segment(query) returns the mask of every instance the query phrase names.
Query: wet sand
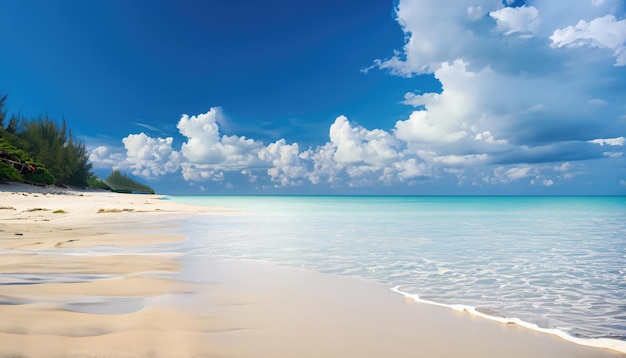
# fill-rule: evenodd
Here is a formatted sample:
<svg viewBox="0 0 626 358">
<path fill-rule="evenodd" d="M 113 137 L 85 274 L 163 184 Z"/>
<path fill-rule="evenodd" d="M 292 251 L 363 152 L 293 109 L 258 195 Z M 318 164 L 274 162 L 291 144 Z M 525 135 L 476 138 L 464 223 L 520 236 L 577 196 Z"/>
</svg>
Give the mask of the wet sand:
<svg viewBox="0 0 626 358">
<path fill-rule="evenodd" d="M 183 261 L 186 267 L 178 278 L 188 282 L 209 285 L 210 289 L 191 302 L 212 302 L 198 307 L 216 318 L 216 330 L 211 336 L 212 341 L 220 346 L 229 347 L 234 357 L 484 357 L 616 357 L 623 356 L 614 351 L 577 345 L 555 336 L 532 331 L 514 324 L 504 324 L 446 308 L 411 301 L 381 285 L 350 277 L 343 277 L 277 266 L 262 262 L 229 260 L 223 261 L 202 257 L 186 257 Z"/>
<path fill-rule="evenodd" d="M 155 196 L 89 192 L 0 184 L 0 353 L 1 357 L 392 357 L 618 357 L 618 352 L 577 345 L 557 337 L 532 331 L 516 325 L 499 323 L 448 309 L 406 300 L 386 287 L 352 278 L 340 277 L 281 267 L 259 262 L 231 261 L 143 249 L 183 240 L 176 230 L 179 220 L 189 215 L 238 215 L 239 211 L 228 208 L 208 208 L 183 205 Z"/>
</svg>

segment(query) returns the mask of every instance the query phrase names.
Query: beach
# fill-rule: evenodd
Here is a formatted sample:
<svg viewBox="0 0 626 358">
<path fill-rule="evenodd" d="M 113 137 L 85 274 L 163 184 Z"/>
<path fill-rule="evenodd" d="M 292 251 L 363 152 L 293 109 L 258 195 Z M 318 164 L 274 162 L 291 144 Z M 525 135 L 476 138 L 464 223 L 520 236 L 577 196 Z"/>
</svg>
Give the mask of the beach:
<svg viewBox="0 0 626 358">
<path fill-rule="evenodd" d="M 553 335 L 530 330 L 516 324 L 505 324 L 460 311 L 414 301 L 370 281 L 245 260 L 227 260 L 168 249 L 188 238 L 180 231 L 186 217 L 197 216 L 211 217 L 247 215 L 236 208 L 220 206 L 198 206 L 179 203 L 156 195 L 140 195 L 27 186 L 23 184 L 0 184 L 0 357 L 358 357 L 530 357 L 615 357 L 624 355 L 614 350 L 582 346 Z"/>
</svg>

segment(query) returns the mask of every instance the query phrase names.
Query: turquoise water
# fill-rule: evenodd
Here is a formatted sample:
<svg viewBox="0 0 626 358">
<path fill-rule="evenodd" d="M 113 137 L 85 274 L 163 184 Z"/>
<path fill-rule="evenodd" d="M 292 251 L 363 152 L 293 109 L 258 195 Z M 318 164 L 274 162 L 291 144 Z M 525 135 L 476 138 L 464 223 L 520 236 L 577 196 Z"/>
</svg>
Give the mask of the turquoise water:
<svg viewBox="0 0 626 358">
<path fill-rule="evenodd" d="M 185 229 L 190 239 L 182 244 L 185 251 L 219 257 L 256 259 L 333 274 L 356 276 L 384 284 L 407 296 L 452 307 L 470 308 L 494 317 L 506 317 L 567 333 L 570 337 L 599 338 L 626 341 L 626 197 L 323 197 L 301 196 L 176 196 L 175 201 L 199 205 L 236 207 L 242 210 L 243 216 L 196 216 L 186 222 Z"/>
</svg>

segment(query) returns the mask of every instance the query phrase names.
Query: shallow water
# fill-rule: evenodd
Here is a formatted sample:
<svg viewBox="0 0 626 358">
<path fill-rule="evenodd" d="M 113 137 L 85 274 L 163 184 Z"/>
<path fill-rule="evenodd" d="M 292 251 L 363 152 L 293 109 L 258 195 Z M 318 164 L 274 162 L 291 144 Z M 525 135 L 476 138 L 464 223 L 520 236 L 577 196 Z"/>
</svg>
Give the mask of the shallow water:
<svg viewBox="0 0 626 358">
<path fill-rule="evenodd" d="M 219 257 L 261 260 L 333 274 L 357 276 L 384 284 L 412 297 L 447 305 L 474 308 L 491 316 L 514 318 L 545 328 L 557 329 L 575 337 L 626 340 L 626 197 L 372 197 L 176 196 L 173 200 L 200 205 L 237 207 L 246 211 L 243 216 L 205 216 L 188 219 L 184 229 L 191 239 L 179 244 L 176 250 Z"/>
</svg>

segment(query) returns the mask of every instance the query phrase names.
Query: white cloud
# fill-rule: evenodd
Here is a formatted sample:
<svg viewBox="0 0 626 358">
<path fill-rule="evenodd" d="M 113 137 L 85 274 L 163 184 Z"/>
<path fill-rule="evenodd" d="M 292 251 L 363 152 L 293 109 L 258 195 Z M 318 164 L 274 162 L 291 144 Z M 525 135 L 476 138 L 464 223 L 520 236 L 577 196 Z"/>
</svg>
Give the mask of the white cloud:
<svg viewBox="0 0 626 358">
<path fill-rule="evenodd" d="M 397 172 L 397 175 L 400 181 L 404 181 L 416 178 L 430 175 L 430 170 L 426 164 L 426 163 L 418 161 L 416 158 L 411 158 L 404 161 L 400 161 L 394 164 L 394 168 Z"/>
<path fill-rule="evenodd" d="M 183 144 L 181 151 L 185 158 L 195 163 L 218 162 L 222 160 L 223 156 L 219 146 L 220 142 L 219 133 L 219 128 L 217 122 L 223 116 L 221 108 L 217 107 L 213 107 L 207 113 L 189 117 L 186 113 L 182 116 L 177 125 L 181 134 L 188 138 L 187 142 Z"/>
<path fill-rule="evenodd" d="M 406 95 L 404 103 L 417 107 L 424 106 L 422 110 L 414 111 L 407 120 L 398 121 L 395 126 L 395 137 L 407 142 L 428 143 L 440 143 L 453 142 L 465 137 L 468 133 L 463 127 L 464 123 L 470 116 L 475 115 L 474 109 L 475 102 L 471 92 L 466 90 L 471 84 L 475 74 L 467 70 L 467 63 L 461 60 L 456 60 L 453 64 L 445 63 L 435 73 L 435 77 L 441 81 L 443 88 L 441 93 L 428 93 L 420 95 L 410 93 Z"/>
<path fill-rule="evenodd" d="M 552 42 L 552 47 L 578 47 L 587 46 L 600 48 L 604 48 L 612 50 L 616 59 L 615 66 L 626 66 L 626 20 L 618 20 L 612 15 L 606 15 L 601 17 L 596 18 L 589 22 L 581 20 L 574 26 L 569 26 L 565 28 L 555 30 L 550 38 Z"/>
<path fill-rule="evenodd" d="M 180 166 L 180 154 L 172 148 L 173 137 L 163 138 L 152 138 L 143 133 L 137 134 L 132 134 L 122 139 L 126 152 L 126 166 L 132 169 L 133 174 L 146 177 L 157 176 L 175 172 Z"/>
<path fill-rule="evenodd" d="M 361 162 L 373 165 L 377 167 L 384 166 L 393 161 L 399 155 L 393 147 L 396 145 L 395 140 L 389 133 L 379 129 L 372 130 L 370 131 L 360 126 L 353 126 L 345 116 L 339 116 L 330 127 L 329 134 L 330 140 L 332 144 L 336 149 L 333 157 L 338 163 L 356 163 Z"/>
<path fill-rule="evenodd" d="M 546 1 L 534 1 L 523 7 L 507 8 L 496 2 L 474 2 L 468 7 L 467 2 L 453 1 L 446 3 L 446 10 L 439 14 L 430 14 L 435 9 L 424 1 L 400 0 L 397 11 L 398 21 L 404 30 L 407 41 L 403 49 L 387 61 L 379 61 L 378 66 L 400 76 L 410 76 L 417 73 L 432 73 L 441 84 L 441 93 L 406 93 L 404 103 L 417 108 L 408 118 L 397 121 L 392 133 L 414 153 L 425 150 L 437 153 L 429 159 L 432 163 L 433 157 L 460 156 L 478 153 L 488 154 L 490 163 L 514 164 L 528 162 L 543 162 L 597 158 L 600 153 L 581 145 L 577 146 L 579 152 L 564 149 L 586 141 L 588 134 L 581 128 L 603 128 L 598 123 L 598 117 L 615 118 L 615 109 L 619 99 L 615 92 L 599 86 L 598 78 L 607 78 L 606 83 L 620 83 L 619 74 L 607 74 L 607 69 L 600 66 L 589 66 L 589 61 L 598 60 L 592 56 L 582 57 L 579 53 L 566 57 L 555 45 L 551 48 L 544 45 L 558 28 L 564 27 L 575 16 L 594 16 L 599 18 L 619 8 L 615 1 L 609 0 L 594 6 L 588 1 L 574 1 L 577 7 L 574 12 L 564 12 L 562 6 Z M 535 39 L 521 40 L 513 36 L 498 36 L 499 31 L 508 34 L 533 34 Z M 492 28 L 484 29 L 489 23 L 480 13 L 492 15 L 488 19 L 494 19 Z M 595 107 L 580 111 L 580 104 L 586 102 Z M 455 36 L 458 40 L 450 41 L 451 36 Z M 610 44 L 603 37 L 602 43 Z"/>
<path fill-rule="evenodd" d="M 522 178 L 527 177 L 530 175 L 531 168 L 527 166 L 522 167 L 512 168 L 511 168 L 506 171 L 506 175 L 509 179 L 513 180 L 517 180 Z"/>
<path fill-rule="evenodd" d="M 432 162 L 453 166 L 465 166 L 476 165 L 484 163 L 488 158 L 488 154 L 475 154 L 471 155 L 450 155 L 434 157 Z"/>
<path fill-rule="evenodd" d="M 603 152 L 603 155 L 610 158 L 618 158 L 622 156 L 623 154 L 623 152 Z"/>
<path fill-rule="evenodd" d="M 349 163 L 362 161 L 364 156 L 363 149 L 361 145 L 362 137 L 360 132 L 361 128 L 352 128 L 349 122 L 345 116 L 339 116 L 330 127 L 330 139 L 336 149 L 334 156 L 335 160 L 340 163 Z"/>
<path fill-rule="evenodd" d="M 259 152 L 259 156 L 261 160 L 271 163 L 272 167 L 267 170 L 267 174 L 270 176 L 271 180 L 277 182 L 282 186 L 293 186 L 302 184 L 302 180 L 308 177 L 308 170 L 302 156 L 299 151 L 298 143 L 288 144 L 282 139 L 270 144 Z"/>
<path fill-rule="evenodd" d="M 493 172 L 495 177 L 497 181 L 505 184 L 507 183 L 536 175 L 536 171 L 531 166 L 527 165 L 511 167 L 499 167 L 495 168 Z"/>
<path fill-rule="evenodd" d="M 549 179 L 542 181 L 542 185 L 546 187 L 550 187 L 550 186 L 554 185 L 554 184 L 553 180 Z"/>
<path fill-rule="evenodd" d="M 303 158 L 313 161 L 313 169 L 309 176 L 309 180 L 314 184 L 326 183 L 334 186 L 339 184 L 338 176 L 343 167 L 334 160 L 335 149 L 331 143 L 326 143 L 325 145 L 316 147 L 316 150 L 309 150 L 303 153 L 302 152 Z"/>
<path fill-rule="evenodd" d="M 479 141 L 483 141 L 490 144 L 507 144 L 507 140 L 501 139 L 495 139 L 494 137 L 490 131 L 482 131 L 484 132 L 477 133 L 475 134 L 474 139 L 474 140 Z"/>
<path fill-rule="evenodd" d="M 185 162 L 181 164 L 181 172 L 183 177 L 185 181 L 200 182 L 212 181 L 215 182 L 222 182 L 224 179 L 224 173 L 222 170 L 216 169 L 212 165 L 202 164 L 198 164 Z"/>
<path fill-rule="evenodd" d="M 92 164 L 94 168 L 106 168 L 117 167 L 120 162 L 124 160 L 124 155 L 121 153 L 112 152 L 110 148 L 106 146 L 100 145 L 91 151 L 89 156 L 89 160 Z"/>
<path fill-rule="evenodd" d="M 517 8 L 506 7 L 495 11 L 492 11 L 488 14 L 497 21 L 497 30 L 504 33 L 506 35 L 510 35 L 514 33 L 518 33 L 526 35 L 530 35 L 535 34 L 539 26 L 539 13 L 536 7 L 530 6 L 515 7 Z"/>
<path fill-rule="evenodd" d="M 405 76 L 410 76 L 417 73 L 431 73 L 438 69 L 441 63 L 464 57 L 467 50 L 473 51 L 471 47 L 476 45 L 476 34 L 473 29 L 474 22 L 489 12 L 503 7 L 500 0 L 475 0 L 469 8 L 465 0 L 446 0 L 445 9 L 429 0 L 403 0 L 398 3 L 396 12 L 397 20 L 406 35 L 406 43 L 401 53 L 396 53 L 391 59 L 374 61 L 377 67 L 390 70 L 394 74 Z"/>
<path fill-rule="evenodd" d="M 217 168 L 228 168 L 232 170 L 238 170 L 248 166 L 260 164 L 258 160 L 258 152 L 263 147 L 262 143 L 244 137 L 234 136 L 221 136 L 219 128 L 218 122 L 223 120 L 223 116 L 222 109 L 218 107 L 213 107 L 206 113 L 194 116 L 183 115 L 179 121 L 177 127 L 182 135 L 187 136 L 187 141 L 182 144 L 181 152 L 187 161 L 191 163 L 206 165 L 213 165 Z"/>
<path fill-rule="evenodd" d="M 624 146 L 626 143 L 626 138 L 624 137 L 615 137 L 617 138 L 597 139 L 596 139 L 588 141 L 590 143 L 597 144 L 601 146 L 607 145 L 610 146 Z"/>
</svg>

